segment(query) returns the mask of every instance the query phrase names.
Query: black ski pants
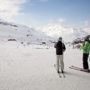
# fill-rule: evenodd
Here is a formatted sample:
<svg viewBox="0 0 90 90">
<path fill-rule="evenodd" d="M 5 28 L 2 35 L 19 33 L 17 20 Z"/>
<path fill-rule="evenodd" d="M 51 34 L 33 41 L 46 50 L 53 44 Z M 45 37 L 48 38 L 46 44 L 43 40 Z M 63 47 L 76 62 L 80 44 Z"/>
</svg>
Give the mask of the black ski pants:
<svg viewBox="0 0 90 90">
<path fill-rule="evenodd" d="M 85 53 L 83 53 L 83 68 L 85 69 L 89 69 L 88 62 L 88 58 L 89 54 Z"/>
</svg>

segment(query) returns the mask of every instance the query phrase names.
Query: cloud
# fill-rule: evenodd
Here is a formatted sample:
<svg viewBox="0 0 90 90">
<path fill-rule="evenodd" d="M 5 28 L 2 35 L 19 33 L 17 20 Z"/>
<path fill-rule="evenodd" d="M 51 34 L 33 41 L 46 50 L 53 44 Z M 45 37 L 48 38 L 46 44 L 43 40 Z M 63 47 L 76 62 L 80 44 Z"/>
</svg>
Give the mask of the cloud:
<svg viewBox="0 0 90 90">
<path fill-rule="evenodd" d="M 27 0 L 0 0 L 0 18 L 6 20 L 11 20 L 16 16 L 22 13 L 20 11 L 21 9 L 21 5 L 25 3 Z"/>
<path fill-rule="evenodd" d="M 62 18 L 60 18 L 59 17 L 58 22 L 66 22 L 66 20 Z"/>
<path fill-rule="evenodd" d="M 59 22 L 60 21 L 56 22 L 53 22 L 49 23 L 46 25 L 42 27 L 41 28 L 42 31 L 46 33 L 47 33 L 47 35 L 54 37 L 65 36 L 70 34 L 73 33 L 73 28 L 69 26 L 65 23 Z"/>
</svg>

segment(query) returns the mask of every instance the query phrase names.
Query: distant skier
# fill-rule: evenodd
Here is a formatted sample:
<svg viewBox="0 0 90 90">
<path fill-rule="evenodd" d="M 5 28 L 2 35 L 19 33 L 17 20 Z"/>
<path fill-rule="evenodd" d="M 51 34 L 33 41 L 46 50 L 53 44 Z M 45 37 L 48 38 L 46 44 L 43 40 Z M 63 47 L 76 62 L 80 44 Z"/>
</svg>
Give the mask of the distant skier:
<svg viewBox="0 0 90 90">
<path fill-rule="evenodd" d="M 56 42 L 54 46 L 56 49 L 56 54 L 57 58 L 56 65 L 57 72 L 60 73 L 59 68 L 61 68 L 61 72 L 64 73 L 64 64 L 63 57 L 63 53 L 66 49 L 65 45 L 62 41 L 62 37 L 59 37 L 58 42 Z"/>
<path fill-rule="evenodd" d="M 83 69 L 86 69 L 84 70 L 89 71 L 88 60 L 89 55 L 90 51 L 90 38 L 86 38 L 83 44 L 82 44 L 81 48 L 83 51 Z"/>
</svg>

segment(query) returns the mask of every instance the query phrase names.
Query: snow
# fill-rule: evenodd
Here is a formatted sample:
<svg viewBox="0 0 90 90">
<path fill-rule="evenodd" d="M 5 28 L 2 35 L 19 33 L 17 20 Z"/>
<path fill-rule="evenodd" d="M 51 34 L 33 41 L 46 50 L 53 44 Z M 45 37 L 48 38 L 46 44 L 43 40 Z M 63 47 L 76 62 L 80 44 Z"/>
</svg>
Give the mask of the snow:
<svg viewBox="0 0 90 90">
<path fill-rule="evenodd" d="M 38 44 L 42 44 L 42 42 L 46 42 L 44 43 L 49 44 L 52 42 L 50 41 L 54 41 L 52 37 L 51 39 L 51 37 L 46 35 L 45 33 L 30 27 L 23 25 L 15 24 L 1 20 L 0 21 L 0 40 L 4 41 L 2 40 L 7 41 L 9 39 L 14 39 L 19 42 L 23 42 L 27 43 L 25 42 L 32 44 L 30 43 Z"/>
<path fill-rule="evenodd" d="M 67 45 L 67 49 L 64 55 L 65 68 L 65 72 L 66 78 L 59 78 L 53 65 L 54 65 L 56 61 L 55 50 L 53 47 L 43 46 L 39 45 L 35 45 L 23 46 L 22 44 L 15 42 L 1 42 L 0 45 L 0 90 L 89 90 L 90 88 L 90 74 L 83 72 L 73 70 L 67 67 L 71 66 L 69 65 L 73 65 L 77 66 L 82 67 L 82 53 L 81 51 L 77 49 L 73 49 L 72 47 L 68 47 Z"/>
</svg>

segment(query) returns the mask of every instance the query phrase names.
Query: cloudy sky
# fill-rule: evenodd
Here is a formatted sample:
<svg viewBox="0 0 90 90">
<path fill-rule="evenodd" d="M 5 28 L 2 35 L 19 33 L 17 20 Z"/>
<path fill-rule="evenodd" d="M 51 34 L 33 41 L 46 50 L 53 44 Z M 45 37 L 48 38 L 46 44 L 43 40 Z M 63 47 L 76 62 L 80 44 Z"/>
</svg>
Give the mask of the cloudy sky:
<svg viewBox="0 0 90 90">
<path fill-rule="evenodd" d="M 65 22 L 71 25 L 77 25 L 83 22 L 89 22 L 90 20 L 90 0 L 0 0 L 0 18 L 8 21 L 12 21 L 20 24 L 30 25 L 36 27 L 44 25 L 51 22 L 57 21 L 61 22 Z"/>
</svg>

